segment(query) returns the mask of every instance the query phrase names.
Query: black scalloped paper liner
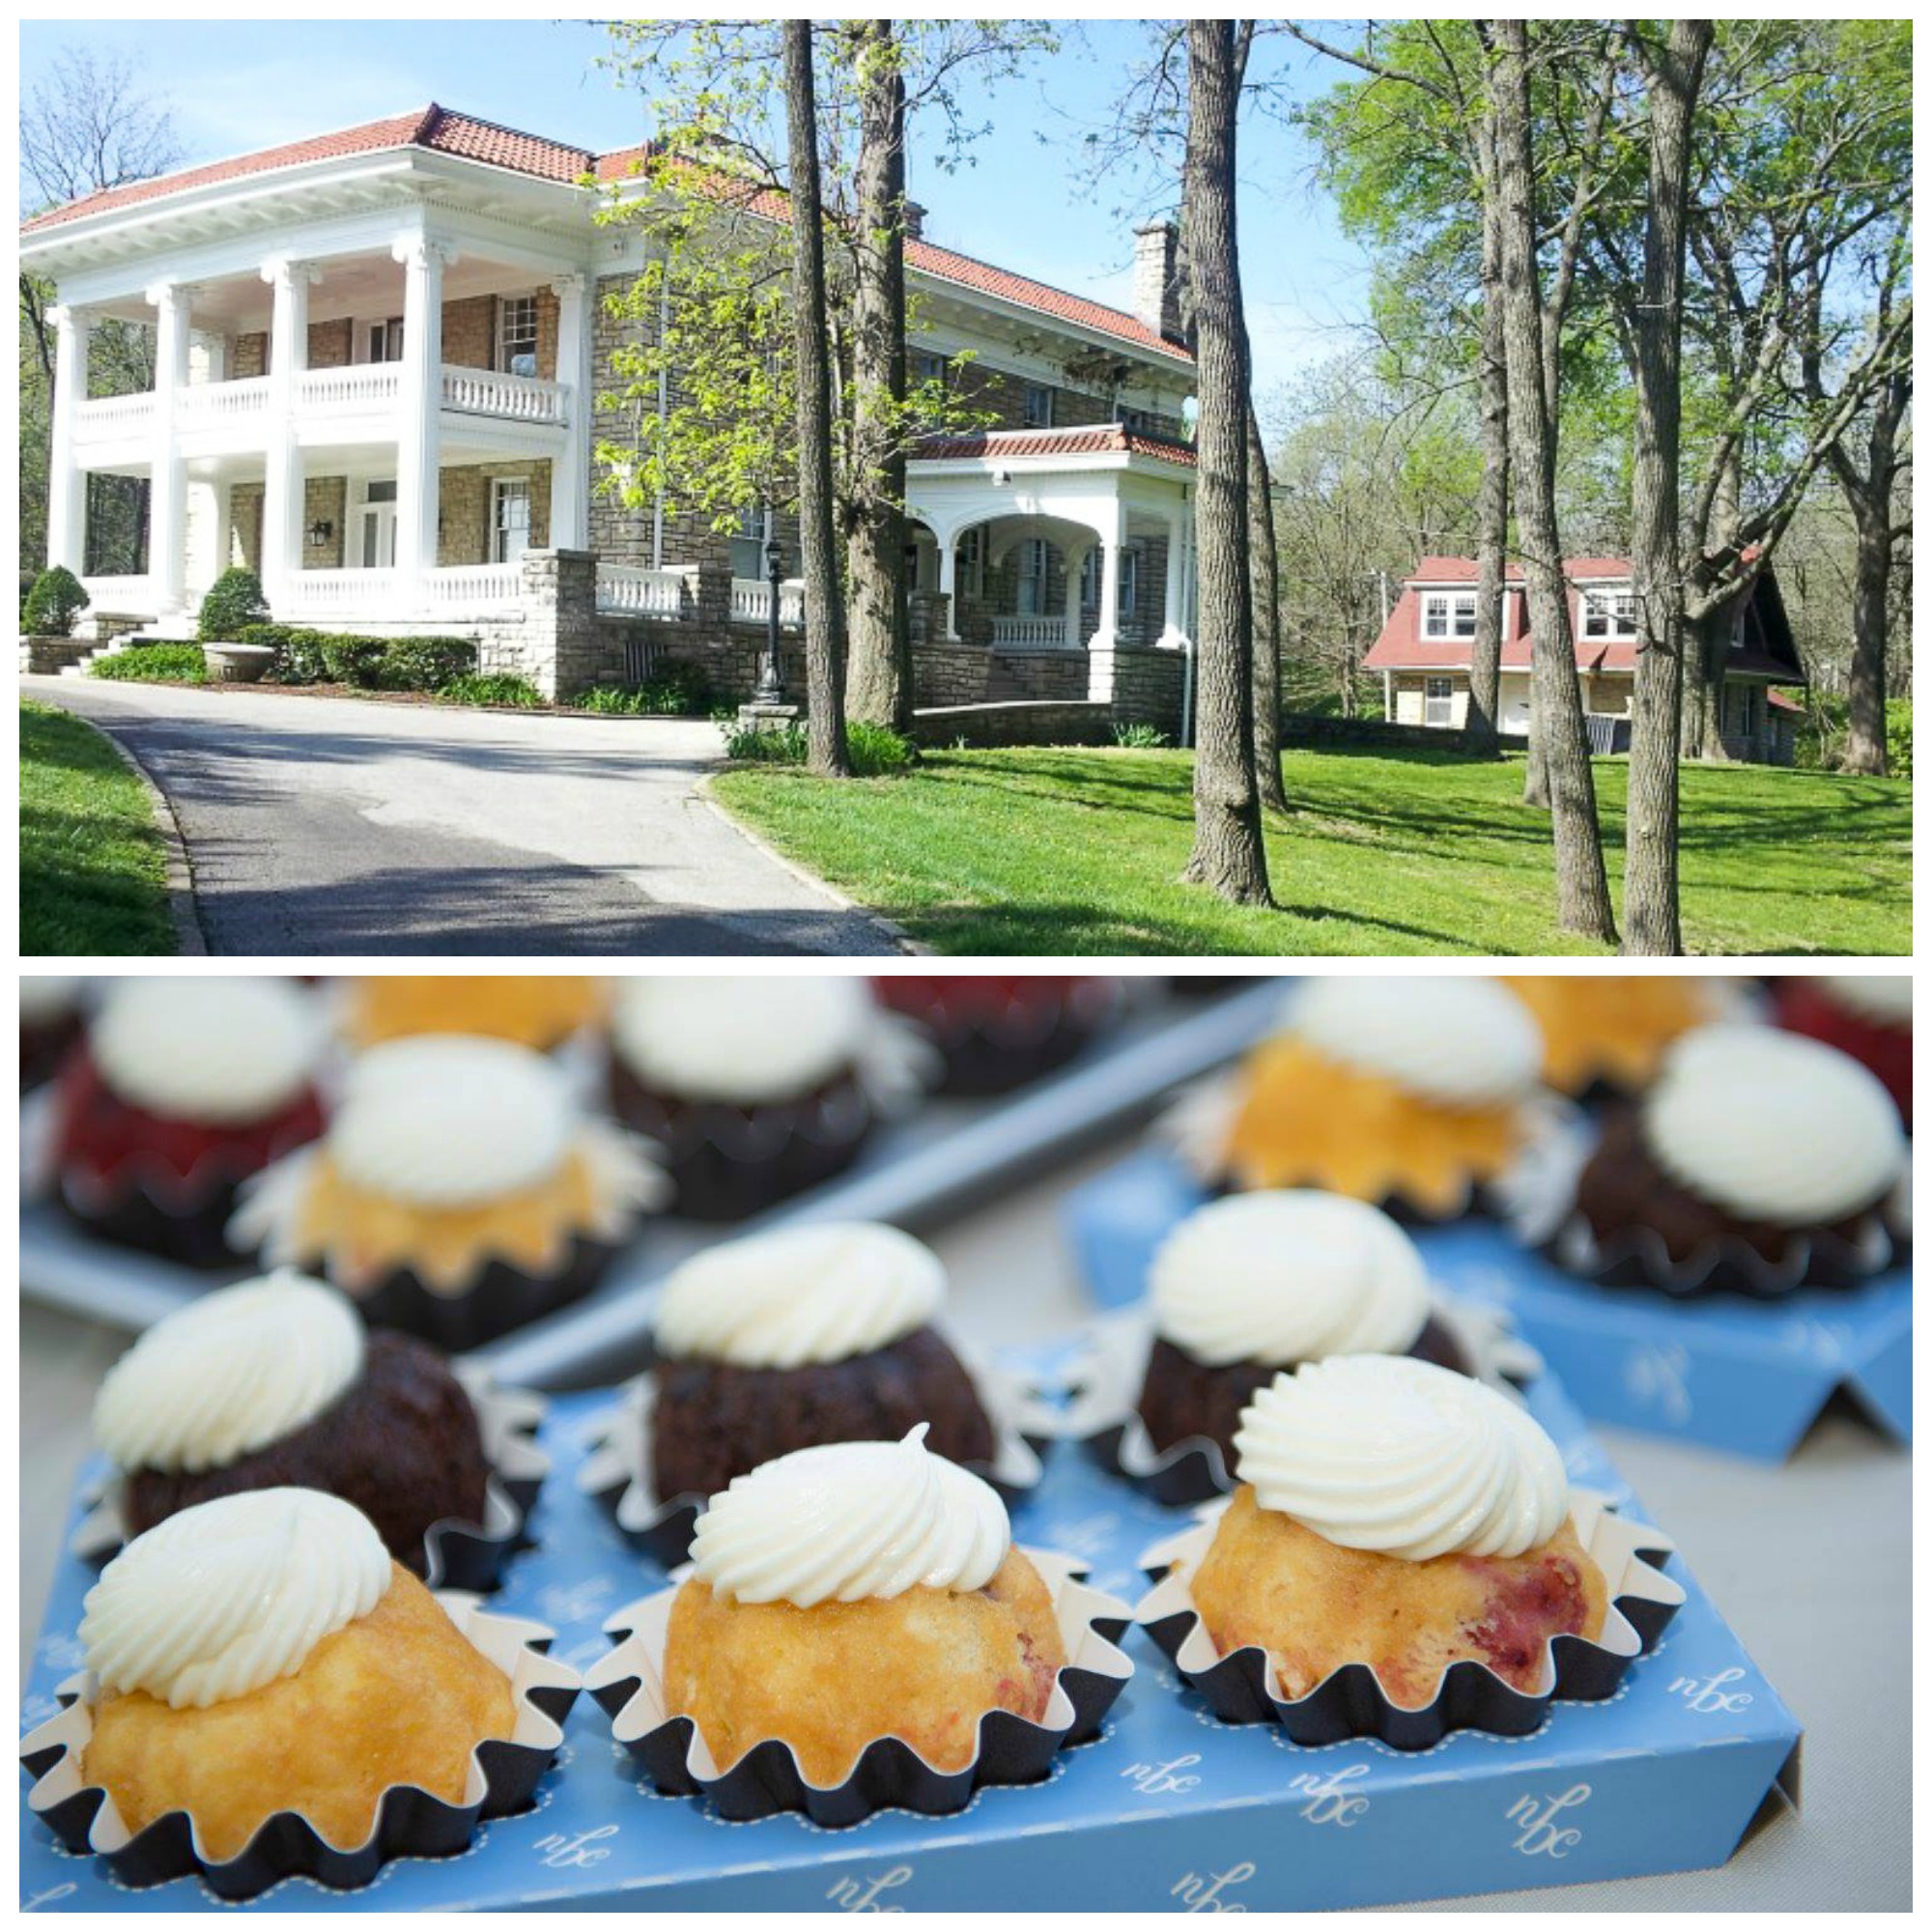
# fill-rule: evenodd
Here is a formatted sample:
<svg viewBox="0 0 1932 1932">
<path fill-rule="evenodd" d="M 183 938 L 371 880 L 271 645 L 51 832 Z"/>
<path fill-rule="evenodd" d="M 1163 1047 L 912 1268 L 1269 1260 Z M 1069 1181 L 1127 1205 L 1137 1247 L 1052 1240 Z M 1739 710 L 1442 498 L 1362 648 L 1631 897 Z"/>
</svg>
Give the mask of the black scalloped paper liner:
<svg viewBox="0 0 1932 1932">
<path fill-rule="evenodd" d="M 1537 1696 L 1518 1690 L 1478 1662 L 1463 1659 L 1447 1667 L 1435 1700 L 1421 1709 L 1406 1709 L 1391 1702 L 1371 1665 L 1346 1664 L 1298 1701 L 1278 1699 L 1269 1690 L 1266 1652 L 1252 1644 L 1221 1658 L 1206 1671 L 1190 1672 L 1180 1665 L 1179 1653 L 1201 1615 L 1191 1606 L 1142 1626 L 1218 1719 L 1227 1723 L 1278 1722 L 1295 1745 L 1319 1747 L 1370 1736 L 1399 1750 L 1427 1750 L 1458 1729 L 1520 1738 L 1541 1729 L 1554 1701 L 1602 1701 L 1615 1694 L 1634 1658 L 1625 1658 L 1580 1636 L 1564 1633 L 1549 1642 L 1556 1672 L 1550 1691 Z M 1651 1651 L 1679 1605 L 1621 1596 L 1612 1601 L 1638 1635 L 1640 1656 Z M 1666 1552 L 1636 1548 L 1645 1561 L 1661 1560 Z M 1148 1572 L 1156 1580 L 1167 1574 L 1164 1569 Z"/>
<path fill-rule="evenodd" d="M 1079 1447 L 1092 1463 L 1165 1507 L 1185 1507 L 1214 1500 L 1230 1493 L 1235 1485 L 1227 1475 L 1218 1445 L 1206 1437 L 1190 1437 L 1163 1452 L 1153 1467 L 1143 1475 L 1130 1472 L 1122 1465 L 1120 1454 L 1127 1425 L 1120 1422 L 1079 1441 Z"/>
<path fill-rule="evenodd" d="M 38 1815 L 72 1855 L 103 1857 L 117 1881 L 137 1889 L 198 1874 L 215 1896 L 230 1902 L 246 1901 L 290 1877 L 306 1877 L 332 1889 L 351 1890 L 367 1885 L 392 1857 L 441 1858 L 468 1850 L 478 1823 L 526 1811 L 533 1806 L 538 1786 L 561 1748 L 488 1739 L 475 1748 L 486 1781 L 485 1797 L 474 1806 L 452 1805 L 413 1786 L 391 1786 L 381 1803 L 369 1842 L 345 1852 L 328 1845 L 307 1821 L 295 1812 L 278 1812 L 267 1820 L 237 1859 L 211 1864 L 194 1853 L 188 1814 L 177 1811 L 156 1819 L 113 1854 L 95 1854 L 89 1840 L 94 1820 L 107 1798 L 103 1787 L 89 1786 Z M 574 1686 L 533 1686 L 522 1695 L 561 1729 L 578 1694 Z M 22 1761 L 38 1780 L 69 1748 L 62 1745 L 23 1756 Z M 550 1640 L 532 1640 L 529 1647 L 547 1652 Z M 71 1694 L 61 1695 L 64 1708 L 76 1700 Z"/>
<path fill-rule="evenodd" d="M 360 1308 L 368 1326 L 397 1328 L 432 1343 L 449 1354 L 471 1350 L 591 1293 L 619 1251 L 619 1245 L 575 1235 L 563 1269 L 537 1277 L 494 1257 L 471 1285 L 459 1294 L 436 1293 L 410 1268 L 394 1270 L 366 1293 L 344 1288 Z"/>
<path fill-rule="evenodd" d="M 990 1711 L 980 1719 L 978 1750 L 972 1764 L 955 1773 L 938 1772 L 899 1738 L 879 1739 L 868 1745 L 844 1781 L 830 1790 L 809 1783 L 789 1747 L 775 1739 L 758 1744 L 720 1777 L 707 1782 L 690 1772 L 688 1752 L 696 1728 L 688 1717 L 672 1717 L 626 1747 L 656 1788 L 667 1795 L 702 1799 L 728 1822 L 752 1822 L 787 1811 L 804 1812 L 813 1824 L 833 1830 L 854 1826 L 883 1809 L 897 1807 L 932 1817 L 963 1811 L 980 1786 L 1037 1783 L 1048 1776 L 1059 1750 L 1083 1746 L 1099 1734 L 1107 1714 L 1128 1680 L 1102 1675 L 1069 1662 L 1058 1675 L 1075 1713 L 1072 1724 L 1064 1734 L 1004 1711 Z M 597 1689 L 592 1694 L 614 1720 L 641 1681 L 635 1676 Z M 1090 1626 L 1115 1643 L 1129 1620 L 1095 1616 Z"/>
<path fill-rule="evenodd" d="M 527 1525 L 548 1472 L 509 1481 L 492 1469 L 489 1482 L 511 1505 L 515 1522 L 507 1532 L 497 1537 L 480 1527 L 450 1519 L 431 1524 L 424 1537 L 427 1565 L 425 1580 L 430 1589 L 452 1589 L 487 1597 L 500 1587 L 505 1568 L 512 1556 L 536 1545 Z M 532 1421 L 527 1434 L 534 1435 L 536 1424 Z"/>
<path fill-rule="evenodd" d="M 1465 1200 L 1459 1206 L 1443 1211 L 1421 1204 L 1399 1190 L 1369 1203 L 1406 1229 L 1437 1229 L 1472 1219 L 1506 1223 L 1507 1214 L 1494 1183 L 1471 1182 Z M 1208 1200 L 1268 1190 L 1237 1184 L 1225 1174 L 1200 1183 Z M 1314 1180 L 1274 1182 L 1280 1187 L 1320 1185 Z"/>
<path fill-rule="evenodd" d="M 1630 1231 L 1593 1267 L 1578 1267 L 1564 1258 L 1563 1239 L 1580 1221 L 1575 1215 L 1539 1245 L 1539 1252 L 1566 1275 L 1603 1288 L 1650 1290 L 1683 1302 L 1723 1294 L 1741 1295 L 1757 1302 L 1776 1304 L 1807 1291 L 1843 1292 L 1861 1289 L 1889 1269 L 1910 1264 L 1911 1242 L 1887 1226 L 1890 1254 L 1877 1269 L 1862 1264 L 1854 1246 L 1822 1229 L 1805 1237 L 1802 1264 L 1771 1264 L 1755 1250 L 1732 1241 L 1721 1244 L 1708 1269 L 1693 1278 L 1690 1272 L 1695 1264 L 1674 1264 L 1647 1229 Z M 1884 1216 L 1875 1210 L 1873 1220 L 1884 1227 Z M 1590 1239 L 1602 1252 L 1603 1246 L 1592 1231 Z"/>
</svg>

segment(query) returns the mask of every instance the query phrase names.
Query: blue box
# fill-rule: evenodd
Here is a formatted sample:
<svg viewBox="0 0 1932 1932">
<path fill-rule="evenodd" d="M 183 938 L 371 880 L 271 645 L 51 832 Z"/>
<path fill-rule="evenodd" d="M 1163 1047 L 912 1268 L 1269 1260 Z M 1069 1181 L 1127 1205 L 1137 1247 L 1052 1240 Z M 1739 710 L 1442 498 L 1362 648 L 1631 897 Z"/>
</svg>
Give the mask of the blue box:
<svg viewBox="0 0 1932 1932">
<path fill-rule="evenodd" d="M 1774 1304 L 1729 1295 L 1686 1301 L 1651 1290 L 1605 1289 L 1570 1276 L 1492 1221 L 1475 1219 L 1415 1234 L 1434 1277 L 1459 1295 L 1506 1306 L 1586 1417 L 1641 1432 L 1694 1441 L 1764 1461 L 1785 1461 L 1831 1400 L 1842 1392 L 1884 1435 L 1911 1440 L 1911 1273 L 1900 1267 L 1860 1288 L 1797 1293 Z M 1149 1148 L 1097 1177 L 1068 1197 L 1065 1225 L 1090 1290 L 1101 1306 L 1122 1307 L 1141 1299 L 1151 1252 L 1177 1222 L 1208 1199 L 1195 1178 L 1172 1153 Z"/>
<path fill-rule="evenodd" d="M 1458 1733 L 1430 1752 L 1404 1754 L 1364 1740 L 1314 1750 L 1290 1746 L 1275 1725 L 1221 1726 L 1176 1679 L 1144 1633 L 1124 1639 L 1137 1667 L 1099 1741 L 1063 1756 L 1044 1785 L 981 1790 L 966 1812 L 941 1820 L 886 1812 L 847 1831 L 820 1831 L 795 1815 L 724 1825 L 692 1802 L 639 1789 L 636 1769 L 592 1699 L 580 1699 L 536 1813 L 490 1824 L 471 1852 L 448 1861 L 390 1862 L 365 1891 L 335 1894 L 296 1879 L 233 1911 L 556 1908 L 1033 1910 L 1338 1907 L 1609 1878 L 1721 1864 L 1758 1816 L 1795 1802 L 1799 1728 L 1708 1600 L 1673 1559 L 1690 1600 L 1610 1702 L 1558 1706 L 1543 1730 L 1524 1740 Z M 516 1560 L 493 1606 L 558 1627 L 554 1655 L 582 1666 L 603 1652 L 602 1619 L 660 1580 L 574 1485 L 585 1425 L 614 1396 L 597 1392 L 558 1399 L 543 1432 L 556 1464 L 533 1520 L 540 1547 Z M 1083 1554 L 1098 1585 L 1133 1599 L 1142 1590 L 1137 1556 L 1179 1520 L 1061 1444 L 1051 1452 L 1046 1481 L 1014 1514 L 1019 1539 Z M 150 1911 L 210 1908 L 215 1903 L 195 1879 L 132 1892 L 112 1885 L 100 1861 L 63 1854 L 22 1805 L 20 1886 L 23 1906 Z M 62 1562 L 29 1680 L 26 1724 L 48 1715 L 53 1687 L 79 1664 L 72 1638 L 92 1572 L 71 1558 Z M 1547 1378 L 1532 1401 L 1582 1484 L 1628 1496 L 1574 1409 Z"/>
</svg>

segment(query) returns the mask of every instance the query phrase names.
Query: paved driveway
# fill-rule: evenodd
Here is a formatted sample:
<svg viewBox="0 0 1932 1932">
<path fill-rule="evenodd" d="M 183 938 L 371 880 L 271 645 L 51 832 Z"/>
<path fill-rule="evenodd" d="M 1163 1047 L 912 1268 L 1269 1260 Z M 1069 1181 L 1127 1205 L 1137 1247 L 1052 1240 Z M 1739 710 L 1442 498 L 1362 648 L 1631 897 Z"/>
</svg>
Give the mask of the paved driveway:
<svg viewBox="0 0 1932 1932">
<path fill-rule="evenodd" d="M 711 724 L 537 716 L 244 692 L 22 676 L 22 694 L 59 704 L 114 733 L 168 795 L 186 844 L 209 950 L 217 954 L 628 954 L 884 953 L 895 950 L 884 928 L 772 858 L 695 793 L 722 752 Z"/>
</svg>

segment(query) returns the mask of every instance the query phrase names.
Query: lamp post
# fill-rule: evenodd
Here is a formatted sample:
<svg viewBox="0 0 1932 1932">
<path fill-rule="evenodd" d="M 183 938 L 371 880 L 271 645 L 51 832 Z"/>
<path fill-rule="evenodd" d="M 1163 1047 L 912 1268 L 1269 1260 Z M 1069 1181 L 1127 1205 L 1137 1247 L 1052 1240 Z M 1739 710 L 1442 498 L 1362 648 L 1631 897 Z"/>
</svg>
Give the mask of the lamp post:
<svg viewBox="0 0 1932 1932">
<path fill-rule="evenodd" d="M 781 608 L 782 554 L 777 532 L 777 517 L 768 505 L 766 512 L 766 532 L 764 555 L 769 595 L 765 653 L 753 701 L 762 705 L 778 705 L 785 701 L 781 664 Z"/>
</svg>

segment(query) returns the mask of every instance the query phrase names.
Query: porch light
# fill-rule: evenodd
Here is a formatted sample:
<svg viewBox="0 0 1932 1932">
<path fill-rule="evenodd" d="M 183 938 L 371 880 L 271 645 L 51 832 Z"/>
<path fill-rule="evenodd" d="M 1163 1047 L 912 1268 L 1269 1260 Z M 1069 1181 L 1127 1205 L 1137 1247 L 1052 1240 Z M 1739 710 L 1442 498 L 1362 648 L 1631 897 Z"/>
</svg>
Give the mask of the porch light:
<svg viewBox="0 0 1932 1932">
<path fill-rule="evenodd" d="M 334 535 L 334 527 L 332 522 L 319 519 L 309 526 L 306 534 L 309 545 L 313 547 L 322 547 L 330 543 Z"/>
</svg>

